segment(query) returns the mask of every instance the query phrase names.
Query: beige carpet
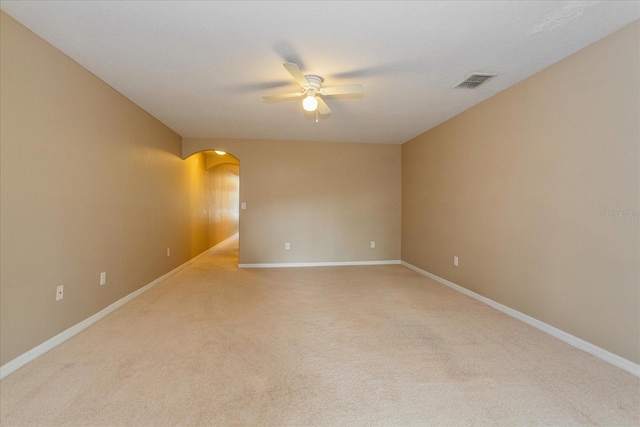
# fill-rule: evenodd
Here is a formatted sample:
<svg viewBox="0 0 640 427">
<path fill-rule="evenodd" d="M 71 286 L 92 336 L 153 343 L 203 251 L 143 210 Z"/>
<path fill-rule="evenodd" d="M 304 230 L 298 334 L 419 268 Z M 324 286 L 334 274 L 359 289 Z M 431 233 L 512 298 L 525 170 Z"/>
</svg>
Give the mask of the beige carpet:
<svg viewBox="0 0 640 427">
<path fill-rule="evenodd" d="M 218 426 L 390 426 L 640 425 L 640 379 L 399 265 L 377 266 L 237 270 L 237 242 L 233 241 L 161 283 L 75 337 L 0 381 L 0 419 L 2 426 L 154 426 L 177 425 Z"/>
</svg>

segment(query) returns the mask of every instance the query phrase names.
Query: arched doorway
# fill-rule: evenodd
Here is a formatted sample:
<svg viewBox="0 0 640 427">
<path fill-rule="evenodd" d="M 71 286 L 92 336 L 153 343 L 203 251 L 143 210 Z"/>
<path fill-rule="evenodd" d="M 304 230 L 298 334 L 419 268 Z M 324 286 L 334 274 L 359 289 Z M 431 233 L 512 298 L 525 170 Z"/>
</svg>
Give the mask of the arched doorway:
<svg viewBox="0 0 640 427">
<path fill-rule="evenodd" d="M 238 233 L 239 229 L 239 160 L 231 154 L 220 151 L 205 151 L 205 164 L 208 193 L 209 233 L 209 241 L 214 245 Z"/>
<path fill-rule="evenodd" d="M 191 255 L 195 256 L 219 244 L 225 240 L 238 237 L 239 229 L 239 170 L 240 162 L 238 158 L 225 152 L 212 150 L 205 150 L 193 154 L 184 160 L 189 163 L 190 176 L 189 181 L 189 198 L 191 205 Z"/>
</svg>

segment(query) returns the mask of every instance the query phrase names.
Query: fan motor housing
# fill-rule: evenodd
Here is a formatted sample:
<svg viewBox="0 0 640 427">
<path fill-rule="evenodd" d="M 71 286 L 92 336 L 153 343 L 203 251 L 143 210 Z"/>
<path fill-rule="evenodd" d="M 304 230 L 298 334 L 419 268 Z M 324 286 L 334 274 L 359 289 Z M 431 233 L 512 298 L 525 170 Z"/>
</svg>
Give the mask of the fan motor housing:
<svg viewBox="0 0 640 427">
<path fill-rule="evenodd" d="M 303 76 L 305 77 L 309 84 L 309 88 L 315 90 L 313 91 L 317 92 L 320 90 L 323 79 L 322 77 L 315 75 L 307 75 Z"/>
</svg>

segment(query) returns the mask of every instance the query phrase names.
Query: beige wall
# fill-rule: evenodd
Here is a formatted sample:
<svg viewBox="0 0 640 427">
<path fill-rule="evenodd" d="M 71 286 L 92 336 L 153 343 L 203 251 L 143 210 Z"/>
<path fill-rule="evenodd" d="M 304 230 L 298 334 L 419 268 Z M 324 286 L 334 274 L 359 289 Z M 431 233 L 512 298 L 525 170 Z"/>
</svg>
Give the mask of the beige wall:
<svg viewBox="0 0 640 427">
<path fill-rule="evenodd" d="M 1 253 L 0 294 L 1 304 L 0 365 L 5 363 L 166 273 L 207 248 L 208 242 L 195 236 L 207 236 L 208 224 L 198 216 L 202 202 L 193 199 L 190 189 L 197 193 L 203 173 L 195 159 L 182 160 L 180 137 L 60 52 L 2 13 L 1 19 L 0 104 L 1 210 Z M 57 285 L 64 285 L 64 299 L 56 303 L 55 293 Z M 107 272 L 107 284 L 99 287 L 99 273 Z M 171 248 L 171 257 L 166 256 L 166 248 Z"/>
<path fill-rule="evenodd" d="M 402 150 L 402 260 L 549 324 L 632 361 L 640 363 L 639 226 L 639 98 L 639 28 L 638 21 L 403 145 Z M 459 267 L 453 267 L 453 256 L 459 256 Z"/>
<path fill-rule="evenodd" d="M 184 138 L 183 143 L 183 157 L 203 150 L 220 149 L 232 154 L 240 160 L 240 201 L 246 203 L 247 209 L 240 211 L 240 264 L 327 262 L 398 260 L 400 255 L 400 146 L 389 144 L 354 144 L 281 141 L 195 139 Z M 371 240 L 376 241 L 376 249 L 369 248 Z M 285 251 L 285 242 L 291 243 L 291 250 Z"/>
</svg>

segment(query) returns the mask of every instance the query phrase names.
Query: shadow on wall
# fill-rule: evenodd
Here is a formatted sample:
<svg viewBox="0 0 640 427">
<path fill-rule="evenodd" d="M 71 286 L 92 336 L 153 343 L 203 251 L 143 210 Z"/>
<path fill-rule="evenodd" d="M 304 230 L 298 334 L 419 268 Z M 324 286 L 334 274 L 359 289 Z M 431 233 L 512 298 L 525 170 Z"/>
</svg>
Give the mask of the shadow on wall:
<svg viewBox="0 0 640 427">
<path fill-rule="evenodd" d="M 205 240 L 204 245 L 209 248 L 221 242 L 239 231 L 239 160 L 228 153 L 213 151 L 202 151 L 191 156 L 186 161 L 193 161 L 197 165 L 192 176 L 190 188 L 192 193 L 192 219 L 193 225 L 192 232 L 198 234 L 191 237 L 194 242 Z"/>
</svg>

